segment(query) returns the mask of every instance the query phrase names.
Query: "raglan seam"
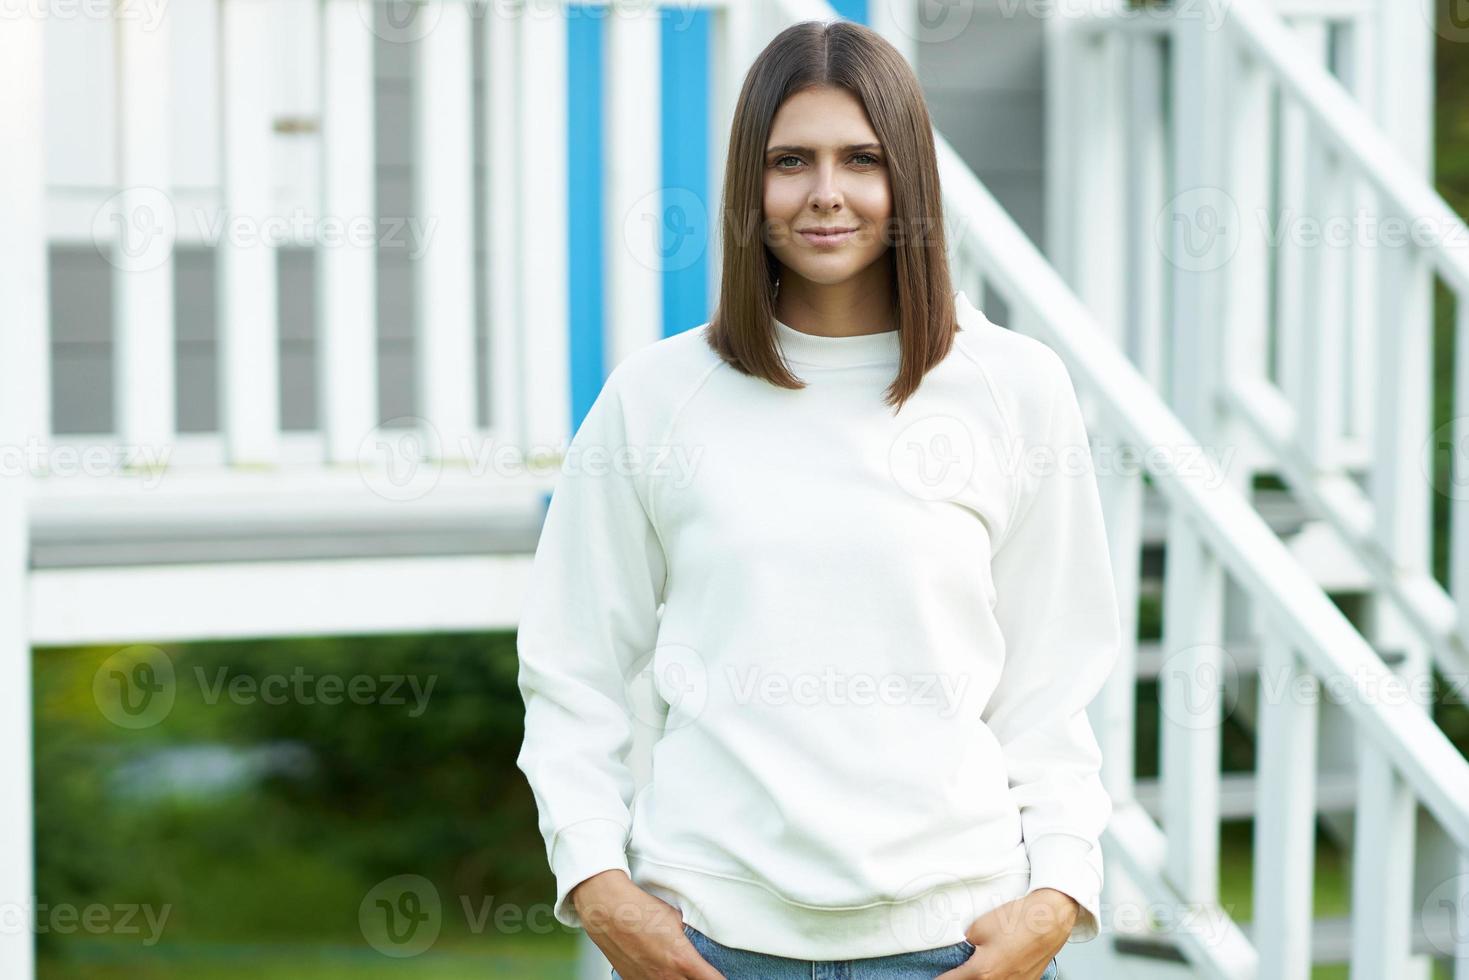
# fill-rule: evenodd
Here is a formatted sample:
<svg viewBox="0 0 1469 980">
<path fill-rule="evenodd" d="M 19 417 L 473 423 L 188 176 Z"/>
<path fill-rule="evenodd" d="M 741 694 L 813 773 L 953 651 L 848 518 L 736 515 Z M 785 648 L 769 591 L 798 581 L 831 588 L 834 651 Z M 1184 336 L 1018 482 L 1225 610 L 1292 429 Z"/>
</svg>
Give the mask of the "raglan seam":
<svg viewBox="0 0 1469 980">
<path fill-rule="evenodd" d="M 968 346 L 962 331 L 956 335 L 956 345 L 979 373 L 1012 446 L 1020 449 L 1018 427 L 1004 406 L 994 379 L 984 364 Z M 1009 536 L 1010 530 L 1014 525 L 1021 498 L 1022 474 L 1016 474 L 1010 481 L 1009 503 L 1008 508 L 1010 516 L 1001 539 L 994 547 L 995 552 Z M 986 326 L 978 329 L 1005 329 L 986 320 Z"/>
</svg>

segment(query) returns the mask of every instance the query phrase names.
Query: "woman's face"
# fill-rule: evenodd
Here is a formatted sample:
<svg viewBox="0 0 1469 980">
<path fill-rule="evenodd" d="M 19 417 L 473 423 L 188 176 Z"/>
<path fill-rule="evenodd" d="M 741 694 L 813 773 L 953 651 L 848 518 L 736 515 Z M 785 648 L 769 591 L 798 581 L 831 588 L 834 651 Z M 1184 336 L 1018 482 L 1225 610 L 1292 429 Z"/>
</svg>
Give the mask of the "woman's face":
<svg viewBox="0 0 1469 980">
<path fill-rule="evenodd" d="M 858 99 L 845 89 L 824 86 L 796 93 L 784 102 L 773 119 L 764 162 L 763 218 L 766 243 L 780 264 L 790 271 L 782 274 L 782 291 L 790 274 L 815 284 L 831 285 L 847 281 L 869 269 L 869 275 L 882 270 L 873 264 L 888 248 L 887 224 L 892 208 L 887 159 Z M 840 229 L 845 233 L 826 238 L 805 234 L 820 229 Z"/>
</svg>

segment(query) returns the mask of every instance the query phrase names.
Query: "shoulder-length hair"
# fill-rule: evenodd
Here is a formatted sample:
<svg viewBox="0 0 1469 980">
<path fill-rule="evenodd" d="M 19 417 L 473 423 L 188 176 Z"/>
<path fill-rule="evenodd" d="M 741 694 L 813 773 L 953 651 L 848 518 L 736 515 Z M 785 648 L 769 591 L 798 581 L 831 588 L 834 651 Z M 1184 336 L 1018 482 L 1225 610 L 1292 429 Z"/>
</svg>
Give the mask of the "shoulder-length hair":
<svg viewBox="0 0 1469 980">
<path fill-rule="evenodd" d="M 901 364 L 884 400 L 897 412 L 918 387 L 925 374 L 949 354 L 958 327 L 945 244 L 940 184 L 930 116 L 919 83 L 904 57 L 876 31 L 851 21 L 800 22 L 779 33 L 756 58 L 742 84 L 731 127 L 722 201 L 722 261 L 720 294 L 707 337 L 712 350 L 738 370 L 786 388 L 804 388 L 781 359 L 773 323 L 778 262 L 765 244 L 763 213 L 765 151 L 773 118 L 786 99 L 813 86 L 835 86 L 851 92 L 863 106 L 887 157 L 893 215 L 882 232 L 891 239 L 883 260 L 892 263 L 895 318 L 900 332 Z"/>
</svg>

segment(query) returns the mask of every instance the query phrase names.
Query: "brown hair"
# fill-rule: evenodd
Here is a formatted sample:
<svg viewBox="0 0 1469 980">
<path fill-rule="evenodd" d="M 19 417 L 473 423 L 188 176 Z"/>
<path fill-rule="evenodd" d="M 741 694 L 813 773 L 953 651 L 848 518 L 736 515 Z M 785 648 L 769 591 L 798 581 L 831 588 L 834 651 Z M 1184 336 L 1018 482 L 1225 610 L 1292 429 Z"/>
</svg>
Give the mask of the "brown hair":
<svg viewBox="0 0 1469 980">
<path fill-rule="evenodd" d="M 941 194 L 930 116 L 917 79 L 903 56 L 882 35 L 860 24 L 839 20 L 801 22 L 779 33 L 756 58 L 744 80 L 732 121 L 721 208 L 723 243 L 720 296 L 707 333 L 711 348 L 736 369 L 788 389 L 806 386 L 784 365 L 774 333 L 774 292 L 778 266 L 763 237 L 764 157 L 772 120 L 785 99 L 805 89 L 824 85 L 847 89 L 861 102 L 888 158 L 893 206 L 889 227 L 894 233 L 885 259 L 893 264 L 894 301 L 901 348 L 901 364 L 884 400 L 898 412 L 926 374 L 949 354 L 958 326 L 943 234 Z"/>
</svg>

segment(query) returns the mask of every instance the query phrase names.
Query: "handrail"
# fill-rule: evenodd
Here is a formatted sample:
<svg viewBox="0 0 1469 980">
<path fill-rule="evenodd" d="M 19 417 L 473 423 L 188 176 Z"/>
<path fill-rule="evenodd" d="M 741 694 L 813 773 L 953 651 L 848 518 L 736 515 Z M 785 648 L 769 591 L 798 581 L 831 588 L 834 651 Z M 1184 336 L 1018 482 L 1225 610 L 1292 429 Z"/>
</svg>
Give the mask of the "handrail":
<svg viewBox="0 0 1469 980">
<path fill-rule="evenodd" d="M 1469 324 L 1469 226 L 1426 179 L 1416 172 L 1401 151 L 1334 76 L 1315 59 L 1299 57 L 1299 45 L 1279 14 L 1257 0 L 1205 0 L 1207 8 L 1199 14 L 1223 24 L 1231 40 L 1271 73 L 1283 95 L 1295 104 L 1314 134 L 1337 154 L 1350 173 L 1378 196 L 1383 214 L 1427 224 L 1434 230 L 1432 242 L 1413 244 L 1458 296 L 1461 324 Z M 1431 651 L 1442 671 L 1460 674 L 1469 673 L 1469 640 L 1464 633 L 1469 597 L 1457 600 L 1428 571 L 1402 567 L 1374 536 L 1373 505 L 1359 485 L 1347 477 L 1318 471 L 1313 465 L 1292 458 L 1293 408 L 1259 380 L 1230 379 L 1221 393 L 1224 405 L 1239 418 L 1278 464 L 1283 476 L 1312 513 L 1323 518 L 1357 557 L 1374 584 Z M 1089 32 L 1117 31 L 1131 26 L 1129 16 L 1112 12 L 1095 12 L 1077 20 L 1078 27 Z M 1461 330 L 1460 343 L 1469 342 L 1468 331 Z M 1455 518 L 1464 508 L 1455 500 Z"/>
<path fill-rule="evenodd" d="M 1439 273 L 1456 287 L 1456 292 L 1469 293 L 1469 250 L 1452 251 L 1443 244 L 1449 236 L 1469 244 L 1469 227 L 1427 180 L 1416 174 L 1398 147 L 1381 135 L 1381 129 L 1325 67 L 1312 60 L 1296 56 L 1297 47 L 1281 17 L 1255 0 L 1207 0 L 1212 6 L 1223 7 L 1223 23 L 1274 74 L 1283 91 L 1292 95 L 1313 126 L 1345 159 L 1354 161 L 1360 174 L 1402 218 L 1429 220 L 1442 233 L 1435 247 L 1427 249 Z"/>
<path fill-rule="evenodd" d="M 980 250 L 984 267 L 993 273 L 993 284 L 1006 302 L 1029 313 L 1051 347 L 1064 358 L 1078 388 L 1098 394 L 1104 425 L 1135 446 L 1199 450 L 1191 459 L 1203 472 L 1198 475 L 1157 467 L 1148 471 L 1171 505 L 1185 513 L 1222 564 L 1265 610 L 1319 679 L 1344 685 L 1353 696 L 1343 698 L 1344 708 L 1382 750 L 1460 848 L 1469 849 L 1469 764 L 1429 716 L 1404 693 L 1404 686 L 1245 499 L 1222 479 L 1213 461 L 1127 357 L 1110 342 L 1092 314 L 941 135 L 935 134 L 947 210 L 962 230 L 964 247 Z"/>
</svg>

